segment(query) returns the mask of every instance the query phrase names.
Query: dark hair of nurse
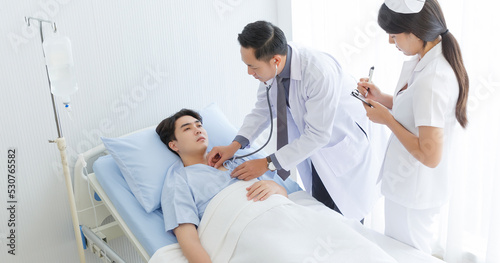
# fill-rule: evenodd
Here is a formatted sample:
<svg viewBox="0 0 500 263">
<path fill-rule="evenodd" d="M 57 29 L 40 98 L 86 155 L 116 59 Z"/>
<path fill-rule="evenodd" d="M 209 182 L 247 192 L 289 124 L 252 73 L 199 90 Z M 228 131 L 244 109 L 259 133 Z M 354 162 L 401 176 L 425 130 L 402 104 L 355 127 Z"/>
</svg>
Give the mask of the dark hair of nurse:
<svg viewBox="0 0 500 263">
<path fill-rule="evenodd" d="M 452 33 L 448 31 L 442 10 L 439 4 L 436 0 L 426 0 L 423 8 L 419 13 L 409 14 L 405 14 L 397 13 L 389 9 L 386 4 L 382 4 L 378 17 L 378 23 L 383 30 L 390 34 L 412 33 L 423 41 L 424 47 L 427 43 L 432 41 L 441 36 L 442 40 L 442 51 L 445 58 L 451 66 L 459 84 L 459 94 L 455 111 L 455 115 L 461 126 L 465 128 L 468 122 L 466 110 L 469 87 L 469 78 L 463 62 L 461 51 L 458 43 Z"/>
</svg>

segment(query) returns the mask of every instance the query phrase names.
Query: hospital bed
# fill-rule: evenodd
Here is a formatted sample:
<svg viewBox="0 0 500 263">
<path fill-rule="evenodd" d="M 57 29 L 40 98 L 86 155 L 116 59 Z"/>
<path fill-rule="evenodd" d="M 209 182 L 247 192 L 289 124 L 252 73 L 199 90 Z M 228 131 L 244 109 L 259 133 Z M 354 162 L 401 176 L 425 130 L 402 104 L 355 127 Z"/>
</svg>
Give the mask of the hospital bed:
<svg viewBox="0 0 500 263">
<path fill-rule="evenodd" d="M 102 144 L 80 155 L 75 166 L 75 182 L 74 189 L 79 221 L 80 225 L 92 234 L 85 234 L 87 248 L 102 258 L 106 254 L 110 253 L 106 242 L 114 238 L 125 235 L 146 263 L 159 248 L 178 242 L 172 232 L 165 232 L 161 209 L 157 209 L 150 213 L 146 212 L 132 192 L 119 166 L 104 144 Z M 358 222 L 342 219 L 346 221 L 350 227 L 381 248 L 398 262 L 412 263 L 423 262 L 429 263 L 442 261 L 386 236 L 365 227 Z M 204 125 L 206 129 L 218 129 L 226 127 L 221 136 L 227 137 L 226 131 L 237 132 L 233 127 L 227 128 L 229 124 L 216 105 L 211 105 L 200 112 L 204 119 Z M 291 200 L 319 211 L 329 209 L 303 192 L 300 191 L 289 195 Z M 123 136 L 123 138 L 137 134 L 145 134 L 154 130 L 154 126 Z M 103 242 L 95 242 L 95 236 L 99 237 Z M 207 123 L 211 121 L 215 123 Z"/>
</svg>

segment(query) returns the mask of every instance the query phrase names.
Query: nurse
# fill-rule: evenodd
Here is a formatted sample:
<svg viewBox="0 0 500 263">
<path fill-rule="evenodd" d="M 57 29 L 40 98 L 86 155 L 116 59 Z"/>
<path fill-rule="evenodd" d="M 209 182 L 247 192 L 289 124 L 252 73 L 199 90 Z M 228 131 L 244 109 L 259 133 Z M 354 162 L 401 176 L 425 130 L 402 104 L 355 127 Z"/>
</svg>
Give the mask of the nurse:
<svg viewBox="0 0 500 263">
<path fill-rule="evenodd" d="M 452 142 L 454 128 L 460 125 L 465 128 L 467 124 L 466 106 L 469 86 L 468 78 L 458 43 L 448 29 L 439 3 L 435 0 L 386 0 L 379 11 L 378 23 L 389 35 L 389 42 L 406 55 L 412 57 L 409 61 L 405 62 L 395 91 L 392 96 L 381 92 L 377 86 L 362 78 L 358 85 L 358 89 L 374 107 L 365 107 L 367 115 L 373 122 L 384 124 L 392 131 L 381 172 L 382 192 L 385 197 L 385 234 L 430 254 L 433 232 L 429 229 L 441 208 L 447 201 L 450 193 L 449 188 Z"/>
<path fill-rule="evenodd" d="M 247 65 L 248 74 L 261 81 L 255 106 L 251 113 L 246 116 L 237 136 L 230 145 L 214 147 L 208 156 L 209 164 L 217 168 L 226 160 L 232 157 L 237 150 L 249 146 L 271 122 L 268 107 L 265 84 L 272 84 L 270 91 L 270 101 L 273 111 L 273 117 L 277 118 L 278 127 L 277 132 L 278 150 L 265 158 L 247 161 L 234 169 L 231 176 L 246 180 L 258 177 L 268 170 L 278 170 L 278 174 L 285 180 L 289 175 L 289 170 L 297 167 L 306 190 L 323 203 L 347 217 L 360 220 L 368 213 L 379 196 L 379 189 L 376 182 L 379 168 L 372 154 L 372 148 L 369 142 L 370 138 L 369 120 L 365 115 L 363 108 L 350 95 L 351 90 L 356 87 L 356 81 L 344 72 L 338 62 L 330 55 L 294 44 L 288 43 L 282 30 L 267 21 L 257 21 L 246 26 L 238 37 L 242 61 Z"/>
</svg>

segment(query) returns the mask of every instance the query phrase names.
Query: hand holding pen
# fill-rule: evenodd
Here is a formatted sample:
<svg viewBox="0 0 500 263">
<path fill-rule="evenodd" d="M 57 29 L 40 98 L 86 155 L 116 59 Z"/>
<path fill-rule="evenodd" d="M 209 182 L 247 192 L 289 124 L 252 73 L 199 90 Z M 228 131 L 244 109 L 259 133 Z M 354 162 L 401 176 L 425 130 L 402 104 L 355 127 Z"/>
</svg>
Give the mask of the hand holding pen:
<svg viewBox="0 0 500 263">
<path fill-rule="evenodd" d="M 391 119 L 392 115 L 389 110 L 393 105 L 384 104 L 379 101 L 384 98 L 384 95 L 378 87 L 373 84 L 371 80 L 373 75 L 374 67 L 371 67 L 369 73 L 369 78 L 362 78 L 358 84 L 357 90 L 362 94 L 364 94 L 365 100 L 366 101 L 363 105 L 366 111 L 366 116 L 373 122 L 381 124 L 387 124 L 387 120 Z"/>
<path fill-rule="evenodd" d="M 371 67 L 370 69 L 368 78 L 361 78 L 359 83 L 358 84 L 357 88 L 360 93 L 364 95 L 365 98 L 368 98 L 373 100 L 377 100 L 377 96 L 378 98 L 381 94 L 380 90 L 377 86 L 373 84 L 371 80 L 372 80 L 374 69 L 374 67 Z"/>
</svg>

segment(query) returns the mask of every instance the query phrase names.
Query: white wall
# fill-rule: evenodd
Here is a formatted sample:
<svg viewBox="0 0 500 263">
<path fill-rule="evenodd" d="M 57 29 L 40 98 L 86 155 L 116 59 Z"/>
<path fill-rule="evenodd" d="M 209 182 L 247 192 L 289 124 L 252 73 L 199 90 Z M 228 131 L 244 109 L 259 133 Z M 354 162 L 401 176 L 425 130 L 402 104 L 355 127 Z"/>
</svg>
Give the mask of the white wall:
<svg viewBox="0 0 500 263">
<path fill-rule="evenodd" d="M 67 139 L 71 170 L 74 165 L 77 153 L 85 151 L 100 143 L 99 136 L 115 137 L 154 124 L 183 107 L 199 109 L 215 101 L 235 126 L 241 125 L 243 116 L 250 111 L 254 103 L 258 82 L 246 74 L 246 67 L 241 61 L 236 37 L 246 24 L 262 18 L 285 28 L 285 32 L 290 32 L 289 14 L 278 16 L 278 6 L 289 6 L 289 1 L 249 0 L 207 0 L 185 1 L 162 0 L 138 1 L 129 0 L 91 1 L 49 0 L 11 1 L 1 0 L 0 7 L 2 22 L 0 29 L 0 74 L 1 84 L 0 109 L 1 114 L 0 129 L 0 262 L 77 262 L 77 252 L 72 229 L 70 212 L 57 147 L 47 141 L 57 137 L 56 129 L 45 72 L 37 21 L 28 29 L 23 16 L 34 16 L 55 21 L 61 34 L 71 39 L 79 89 L 72 97 L 72 119 L 61 109 L 60 115 L 64 135 Z M 7 150 L 10 146 L 17 148 L 17 177 L 16 256 L 7 254 L 7 208 Z M 138 259 L 124 240 L 119 240 L 117 246 L 128 255 L 125 260 L 133 262 Z M 99 262 L 94 256 L 86 252 L 87 262 Z M 50 34 L 50 27 L 44 27 L 45 36 Z"/>
</svg>

